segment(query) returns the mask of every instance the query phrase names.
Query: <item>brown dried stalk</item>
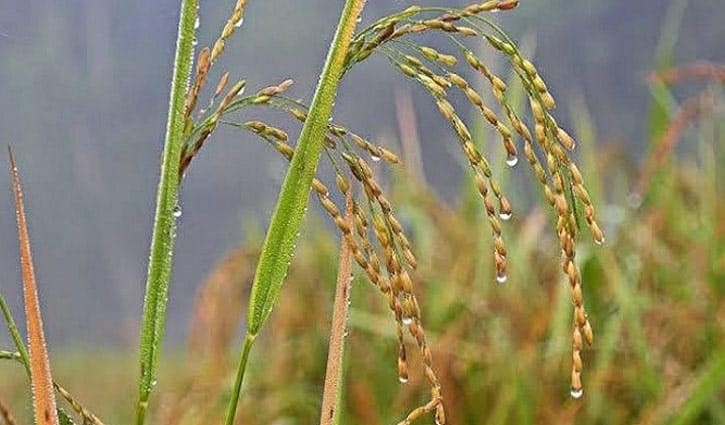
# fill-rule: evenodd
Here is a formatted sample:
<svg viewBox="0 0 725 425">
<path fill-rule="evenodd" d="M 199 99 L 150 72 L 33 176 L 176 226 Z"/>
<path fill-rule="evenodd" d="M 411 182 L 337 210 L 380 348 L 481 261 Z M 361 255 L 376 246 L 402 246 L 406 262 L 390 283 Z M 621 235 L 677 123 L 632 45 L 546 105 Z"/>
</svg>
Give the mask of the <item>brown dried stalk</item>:
<svg viewBox="0 0 725 425">
<path fill-rule="evenodd" d="M 342 236 L 336 289 L 330 333 L 328 357 L 320 417 L 320 425 L 332 425 L 336 422 L 338 402 L 340 398 L 340 389 L 342 382 L 342 373 L 345 342 L 347 331 L 347 320 L 349 308 L 350 294 L 352 283 L 352 256 L 350 244 L 351 237 L 349 233 Z M 352 190 L 349 186 L 346 195 L 346 210 L 345 219 L 351 228 L 353 225 L 353 201 Z"/>
<path fill-rule="evenodd" d="M 709 80 L 725 82 L 725 65 L 708 62 L 695 62 L 697 63 L 688 64 L 666 70 L 653 72 L 648 76 L 648 80 L 653 83 L 664 84 L 669 84 L 689 80 Z"/>
<path fill-rule="evenodd" d="M 0 416 L 4 421 L 6 425 L 17 425 L 7 406 L 0 400 Z"/>
<path fill-rule="evenodd" d="M 36 283 L 27 227 L 23 197 L 18 171 L 10 147 L 8 147 L 10 170 L 15 198 L 16 214 L 25 306 L 27 324 L 29 352 L 31 367 L 31 378 L 36 425 L 58 425 L 58 420 L 50 367 L 41 316 Z"/>
<path fill-rule="evenodd" d="M 685 129 L 699 116 L 710 112 L 714 106 L 715 100 L 712 93 L 706 90 L 697 95 L 690 98 L 684 102 L 674 117 L 669 123 L 664 133 L 656 146 L 654 152 L 648 157 L 630 198 L 639 202 L 647 191 L 652 177 L 655 172 L 665 161 L 680 138 Z"/>
</svg>

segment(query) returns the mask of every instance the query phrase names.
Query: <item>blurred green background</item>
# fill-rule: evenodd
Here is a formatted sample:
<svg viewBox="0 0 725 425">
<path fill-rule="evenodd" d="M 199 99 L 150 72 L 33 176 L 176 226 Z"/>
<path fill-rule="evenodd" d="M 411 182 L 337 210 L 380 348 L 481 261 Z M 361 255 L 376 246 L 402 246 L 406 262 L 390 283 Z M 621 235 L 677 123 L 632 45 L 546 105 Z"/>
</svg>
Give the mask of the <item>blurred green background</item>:
<svg viewBox="0 0 725 425">
<path fill-rule="evenodd" d="M 523 1 L 517 10 L 493 16 L 531 55 L 558 101 L 557 119 L 579 139 L 578 159 L 609 237 L 605 248 L 582 242 L 580 256 L 588 305 L 598 338 L 595 348 L 585 353 L 585 402 L 568 401 L 569 305 L 567 289 L 558 270 L 558 246 L 545 211 L 535 206 L 539 191 L 525 163 L 510 171 L 496 165 L 514 202 L 515 220 L 505 226 L 512 272 L 506 286 L 495 286 L 490 262 L 488 229 L 459 162 L 449 128 L 423 93 L 396 74 L 382 58 L 372 58 L 343 80 L 334 119 L 369 138 L 399 151 L 401 101 L 413 105 L 428 188 L 411 188 L 397 171 L 386 178 L 394 202 L 412 232 L 422 266 L 416 279 L 453 423 L 725 423 L 725 195 L 725 114 L 721 82 L 693 81 L 654 90 L 646 77 L 652 70 L 701 61 L 725 63 L 725 2 L 700 0 L 598 1 Z M 58 379 L 111 423 L 130 422 L 138 329 L 178 11 L 176 1 L 0 0 L 0 137 L 14 149 L 23 179 L 46 330 Z M 221 410 L 234 359 L 231 355 L 259 238 L 266 225 L 287 165 L 253 136 L 226 129 L 216 134 L 190 169 L 181 194 L 182 209 L 167 323 L 167 372 L 161 380 L 156 416 L 163 423 L 217 422 Z M 320 394 L 337 240 L 328 222 L 312 213 L 282 304 L 257 351 L 242 407 L 242 423 L 315 423 Z M 339 10 L 338 1 L 250 1 L 242 31 L 232 39 L 216 73 L 225 68 L 255 88 L 293 77 L 292 96 L 310 99 Z M 361 278 L 356 283 L 346 395 L 347 423 L 393 423 L 426 396 L 421 376 L 403 388 L 396 382 L 394 332 L 383 302 Z M 713 94 L 714 107 L 687 126 L 656 172 L 640 208 L 632 208 L 626 198 L 681 104 L 705 90 Z M 22 325 L 17 244 L 8 178 L 0 172 L 0 184 L 9 188 L 0 208 L 0 287 Z M 218 306 L 217 339 L 184 353 L 204 289 L 216 286 L 238 303 Z M 20 367 L 0 363 L 0 399 L 9 400 L 19 417 L 27 413 Z M 233 2 L 202 2 L 199 44 L 212 43 Z M 371 2 L 364 11 L 363 24 L 415 3 L 407 1 Z M 10 337 L 0 331 L 0 349 L 11 347 Z M 202 285 L 210 273 L 224 283 Z M 447 43 L 430 38 L 430 43 L 444 51 Z M 231 251 L 226 268 L 214 268 Z M 491 56 L 493 68 L 508 72 Z M 652 110 L 664 108 L 661 120 Z M 288 125 L 293 140 L 298 129 Z"/>
</svg>

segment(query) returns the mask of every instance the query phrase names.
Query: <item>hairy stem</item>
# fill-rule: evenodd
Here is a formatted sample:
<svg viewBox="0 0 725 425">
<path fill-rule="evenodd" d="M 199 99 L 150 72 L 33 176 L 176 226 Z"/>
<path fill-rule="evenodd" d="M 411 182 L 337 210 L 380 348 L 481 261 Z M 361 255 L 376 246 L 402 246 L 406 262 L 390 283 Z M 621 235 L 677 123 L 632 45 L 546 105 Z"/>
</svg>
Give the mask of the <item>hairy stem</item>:
<svg viewBox="0 0 725 425">
<path fill-rule="evenodd" d="M 351 276 L 352 254 L 347 236 L 343 235 L 341 239 L 341 248 L 338 268 L 337 283 L 334 301 L 333 313 L 331 325 L 325 381 L 320 416 L 320 425 L 333 425 L 339 422 L 339 402 L 341 398 L 341 390 L 343 361 L 345 346 L 345 336 L 347 332 L 347 321 L 349 309 L 350 292 L 352 284 Z M 351 227 L 353 227 L 353 204 L 352 191 L 350 188 L 346 195 L 346 219 Z"/>
<path fill-rule="evenodd" d="M 145 421 L 149 398 L 155 382 L 158 357 L 162 341 L 169 283 L 171 275 L 175 228 L 174 211 L 177 205 L 178 195 L 178 172 L 183 143 L 185 93 L 191 73 L 194 34 L 199 0 L 182 0 L 178 31 L 165 139 L 157 197 L 157 201 L 150 253 L 143 313 L 140 344 L 140 374 L 136 418 L 137 425 L 142 425 Z"/>
</svg>

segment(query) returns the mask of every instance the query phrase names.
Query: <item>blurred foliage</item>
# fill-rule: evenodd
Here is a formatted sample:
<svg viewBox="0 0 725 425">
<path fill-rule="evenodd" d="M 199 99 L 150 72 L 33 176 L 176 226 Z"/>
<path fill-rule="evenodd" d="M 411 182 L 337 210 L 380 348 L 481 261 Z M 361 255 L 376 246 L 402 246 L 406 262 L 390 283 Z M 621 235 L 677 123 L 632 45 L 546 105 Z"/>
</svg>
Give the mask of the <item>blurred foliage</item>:
<svg viewBox="0 0 725 425">
<path fill-rule="evenodd" d="M 482 208 L 449 208 L 424 187 L 412 187 L 402 171 L 390 177 L 390 194 L 419 254 L 421 266 L 415 274 L 423 315 L 452 423 L 548 423 L 607 424 L 725 423 L 725 199 L 723 138 L 725 134 L 721 109 L 695 120 L 678 141 L 697 153 L 666 158 L 637 208 L 622 206 L 638 175 L 622 145 L 598 146 L 587 129 L 594 127 L 582 105 L 574 115 L 585 177 L 596 187 L 608 238 L 605 247 L 581 244 L 578 256 L 596 337 L 595 347 L 585 356 L 585 397 L 577 402 L 568 397 L 570 306 L 568 288 L 559 272 L 557 244 L 543 209 L 517 215 L 503 228 L 510 240 L 511 271 L 506 285 L 496 284 Z M 316 424 L 324 372 L 328 325 L 339 239 L 312 215 L 278 308 L 250 361 L 249 379 L 241 407 L 238 424 Z M 232 374 L 243 304 L 258 253 L 258 241 L 249 241 L 220 262 L 197 293 L 187 354 L 168 355 L 163 363 L 155 422 L 163 424 L 217 423 L 220 419 Z M 343 424 L 379 424 L 395 422 L 408 407 L 424 399 L 427 387 L 422 376 L 413 375 L 407 385 L 397 383 L 395 331 L 384 301 L 360 274 L 353 287 Z M 54 355 L 56 378 L 109 423 L 126 423 L 135 374 L 128 374 L 131 356 L 79 352 Z M 21 392 L 22 368 L 3 364 L 0 395 L 20 420 L 26 420 L 27 393 Z M 411 345 L 411 371 L 421 361 Z"/>
<path fill-rule="evenodd" d="M 442 381 L 450 423 L 704 424 L 725 423 L 725 179 L 721 164 L 725 164 L 722 83 L 706 87 L 716 100 L 713 110 L 695 116 L 677 137 L 677 145 L 660 158 L 639 206 L 628 206 L 627 199 L 641 172 L 632 164 L 658 156 L 657 142 L 671 121 L 644 119 L 649 93 L 640 73 L 652 67 L 658 31 L 666 13 L 665 2 L 555 2 L 525 2 L 514 22 L 538 30 L 537 55 L 559 98 L 572 101 L 570 125 L 580 142 L 581 169 L 601 210 L 608 241 L 604 247 L 581 244 L 578 256 L 596 337 L 595 347 L 585 355 L 585 397 L 579 401 L 569 399 L 570 307 L 568 289 L 559 272 L 558 247 L 543 209 L 516 215 L 503 229 L 510 241 L 511 272 L 506 285 L 496 285 L 482 208 L 465 195 L 455 209 L 424 187 L 412 187 L 403 173 L 390 176 L 391 197 L 418 253 L 421 265 L 415 277 L 436 366 Z M 174 16 L 160 4 L 135 1 L 120 7 L 99 2 L 95 14 L 74 14 L 73 8 L 27 6 L 34 26 L 17 31 L 2 20 L 0 67 L 6 79 L 0 126 L 10 140 L 19 141 L 40 177 L 28 176 L 28 188 L 50 186 L 54 194 L 39 198 L 35 233 L 52 235 L 52 241 L 38 243 L 38 255 L 57 282 L 76 282 L 86 295 L 80 307 L 62 284 L 47 292 L 54 319 L 51 328 L 94 329 L 98 338 L 114 340 L 128 332 L 126 323 L 109 313 L 120 303 L 135 315 L 140 292 L 128 294 L 139 252 L 146 247 L 146 229 L 116 220 L 118 214 L 144 218 L 152 195 L 138 193 L 157 165 L 138 152 L 157 150 L 163 115 L 165 54 L 174 31 L 158 35 L 159 27 L 173 27 Z M 250 377 L 238 420 L 240 424 L 316 424 L 322 385 L 338 237 L 312 216 L 278 308 L 250 363 Z M 243 305 L 258 254 L 259 241 L 252 238 L 231 253 L 211 272 L 197 293 L 187 351 L 170 353 L 163 361 L 154 421 L 161 424 L 220 423 L 233 370 Z M 406 386 L 397 383 L 395 331 L 384 302 L 359 275 L 354 286 L 343 424 L 393 424 L 408 408 L 426 399 L 424 377 L 414 375 Z M 84 349 L 80 346 L 52 351 L 55 378 L 108 423 L 130 423 L 135 377 L 134 354 Z M 689 2 L 673 57 L 676 64 L 695 58 L 717 60 L 723 58 L 725 8 L 711 2 Z M 22 367 L 0 362 L 0 396 L 21 424 L 31 422 Z M 257 52 L 289 52 L 289 33 L 307 38 L 311 32 L 284 23 L 267 32 L 247 31 L 239 57 L 250 58 Z M 181 258 L 177 275 L 193 283 L 207 268 L 203 263 L 219 253 L 203 251 L 200 256 Z M 674 117 L 693 89 L 686 86 L 667 90 L 666 116 Z M 208 190 L 199 215 L 216 224 L 220 207 Z M 298 11 L 315 19 L 335 13 L 319 0 Z M 177 308 L 188 318 L 192 283 L 178 288 Z M 92 182 L 78 190 L 57 190 L 54 181 Z M 53 252 L 107 252 L 105 257 L 52 255 Z M 572 48 L 572 34 L 586 34 L 587 49 Z M 86 31 L 96 37 L 81 37 L 69 29 L 93 21 Z M 183 229 L 192 241 L 209 230 L 205 227 Z M 99 232 L 99 247 L 83 242 L 88 231 Z M 260 60 L 249 73 L 269 81 Z M 220 224 L 222 241 L 239 236 Z M 277 8 L 270 2 L 257 2 L 257 13 Z M 410 344 L 411 371 L 421 361 Z M 121 295 L 96 283 L 113 280 Z M 224 190 L 209 180 L 196 188 Z M 599 143 L 602 135 L 629 143 Z M 84 44 L 111 42 L 109 51 Z M 277 74 L 289 63 L 270 61 Z M 369 84 L 369 91 L 386 91 L 390 86 Z M 37 108 L 37 100 L 65 108 Z M 171 326 L 181 330 L 185 323 L 172 317 Z M 382 15 L 381 4 L 371 4 L 371 12 Z M 363 125 L 381 117 L 359 117 Z M 57 216 L 73 217 L 59 227 Z M 641 140 L 655 140 L 646 152 Z M 93 206 L 101 206 L 103 216 L 94 215 Z M 314 68 L 301 81 L 313 81 Z M 381 81 L 371 70 L 368 81 Z M 104 60 L 93 54 L 112 54 Z"/>
</svg>

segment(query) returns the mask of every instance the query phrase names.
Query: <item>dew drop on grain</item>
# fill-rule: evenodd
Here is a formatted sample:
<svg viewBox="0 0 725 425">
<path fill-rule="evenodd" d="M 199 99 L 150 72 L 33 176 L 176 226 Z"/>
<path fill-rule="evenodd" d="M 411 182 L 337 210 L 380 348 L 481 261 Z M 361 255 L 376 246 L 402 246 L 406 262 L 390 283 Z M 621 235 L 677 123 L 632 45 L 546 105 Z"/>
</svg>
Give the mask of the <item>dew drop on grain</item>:
<svg viewBox="0 0 725 425">
<path fill-rule="evenodd" d="M 500 284 L 502 284 L 506 282 L 507 280 L 507 275 L 505 274 L 497 274 L 496 279 L 496 281 Z"/>
<path fill-rule="evenodd" d="M 513 167 L 517 165 L 518 161 L 518 156 L 516 155 L 507 155 L 506 163 L 509 167 Z"/>
<path fill-rule="evenodd" d="M 583 389 L 579 388 L 580 389 L 571 389 L 570 394 L 572 398 L 577 399 L 581 398 L 583 395 Z"/>
</svg>

